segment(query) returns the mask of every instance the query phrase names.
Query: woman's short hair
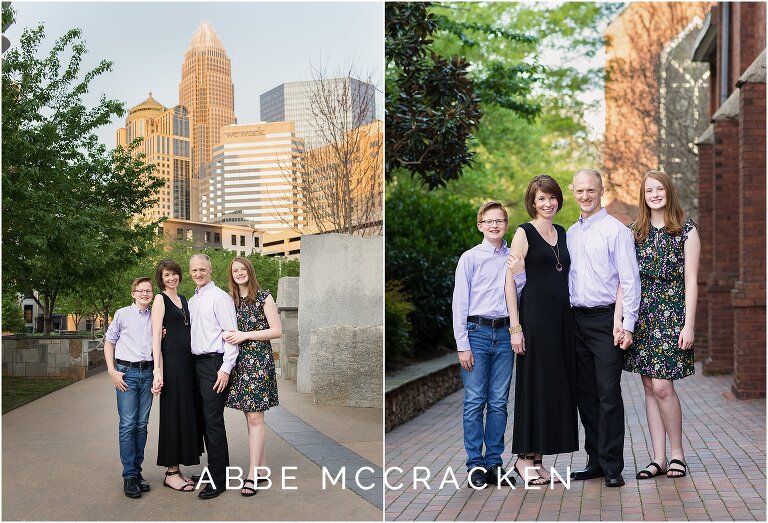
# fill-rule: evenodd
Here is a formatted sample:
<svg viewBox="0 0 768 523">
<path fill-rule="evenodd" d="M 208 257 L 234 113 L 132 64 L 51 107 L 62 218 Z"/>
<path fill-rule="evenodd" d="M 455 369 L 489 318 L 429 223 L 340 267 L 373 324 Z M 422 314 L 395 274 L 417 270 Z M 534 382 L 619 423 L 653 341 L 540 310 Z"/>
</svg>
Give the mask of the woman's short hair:
<svg viewBox="0 0 768 523">
<path fill-rule="evenodd" d="M 155 273 L 155 279 L 157 284 L 161 291 L 165 290 L 165 286 L 163 282 L 163 271 L 167 270 L 174 273 L 178 275 L 180 284 L 182 280 L 182 273 L 181 268 L 178 263 L 171 259 L 167 258 L 160 261 L 157 266 Z"/>
<path fill-rule="evenodd" d="M 527 189 L 525 196 L 525 207 L 527 212 L 531 218 L 536 218 L 537 213 L 535 205 L 536 191 L 555 196 L 558 206 L 556 213 L 561 210 L 563 203 L 563 196 L 561 188 L 555 179 L 548 175 L 538 175 L 532 179 Z"/>
</svg>

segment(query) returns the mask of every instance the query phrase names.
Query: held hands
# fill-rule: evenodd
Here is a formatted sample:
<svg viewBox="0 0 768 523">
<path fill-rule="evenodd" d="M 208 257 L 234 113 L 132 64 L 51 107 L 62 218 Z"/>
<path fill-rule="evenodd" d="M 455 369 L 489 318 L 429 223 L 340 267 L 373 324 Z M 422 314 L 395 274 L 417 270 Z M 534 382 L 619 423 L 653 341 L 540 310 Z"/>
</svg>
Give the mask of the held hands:
<svg viewBox="0 0 768 523">
<path fill-rule="evenodd" d="M 684 350 L 688 350 L 693 347 L 694 337 L 694 329 L 686 324 L 683 328 L 679 336 L 678 343 L 678 347 Z"/>
<path fill-rule="evenodd" d="M 511 343 L 513 351 L 517 354 L 523 355 L 525 352 L 525 342 L 524 337 L 522 331 L 517 333 L 511 334 Z"/>
<path fill-rule="evenodd" d="M 228 383 L 229 378 L 229 374 L 221 370 L 217 372 L 217 379 L 213 386 L 213 390 L 217 393 L 223 392 L 226 387 Z"/>
<path fill-rule="evenodd" d="M 516 254 L 510 252 L 507 262 L 507 268 L 512 271 L 514 275 L 522 273 L 525 269 L 523 253 L 521 252 Z"/>
<path fill-rule="evenodd" d="M 244 332 L 237 330 L 231 331 L 226 331 L 222 337 L 228 343 L 232 345 L 238 345 L 247 340 L 246 335 Z"/>
<path fill-rule="evenodd" d="M 123 377 L 125 373 L 117 371 L 116 369 L 111 369 L 113 370 L 109 370 L 109 374 L 116 388 L 122 392 L 126 392 L 128 389 L 127 383 L 124 382 Z"/>
<path fill-rule="evenodd" d="M 474 364 L 474 360 L 473 355 L 471 350 L 467 350 L 463 351 L 459 351 L 458 355 L 461 367 L 468 372 L 471 371 Z"/>
<path fill-rule="evenodd" d="M 613 329 L 614 343 L 615 346 L 620 347 L 624 340 L 625 334 L 621 321 L 617 322 L 615 320 Z"/>
<path fill-rule="evenodd" d="M 162 378 L 162 374 L 158 374 L 154 376 L 153 381 L 152 389 L 151 390 L 152 394 L 157 395 L 159 394 L 164 384 Z"/>
<path fill-rule="evenodd" d="M 633 341 L 633 335 L 632 331 L 624 330 L 624 337 L 622 342 L 619 347 L 623 350 L 625 350 L 630 347 Z"/>
</svg>

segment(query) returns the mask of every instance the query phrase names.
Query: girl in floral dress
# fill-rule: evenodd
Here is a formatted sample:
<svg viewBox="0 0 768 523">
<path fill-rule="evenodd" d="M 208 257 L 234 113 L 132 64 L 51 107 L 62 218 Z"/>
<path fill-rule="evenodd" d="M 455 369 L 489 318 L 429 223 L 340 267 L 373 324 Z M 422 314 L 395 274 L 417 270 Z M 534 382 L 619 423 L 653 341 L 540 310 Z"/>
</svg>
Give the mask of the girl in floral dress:
<svg viewBox="0 0 768 523">
<path fill-rule="evenodd" d="M 265 441 L 264 411 L 278 405 L 278 394 L 274 360 L 270 340 L 281 336 L 282 330 L 276 304 L 268 290 L 261 290 L 257 282 L 254 267 L 246 257 L 236 257 L 230 264 L 228 274 L 229 292 L 236 303 L 238 330 L 225 333 L 224 337 L 228 343 L 239 345 L 239 354 L 230 378 L 230 387 L 226 403 L 227 407 L 243 411 L 246 417 L 249 447 L 249 465 L 247 478 L 241 491 L 242 496 L 251 496 L 256 494 L 254 479 L 255 467 L 265 467 Z"/>
<path fill-rule="evenodd" d="M 650 171 L 644 176 L 641 188 L 638 220 L 629 226 L 634 231 L 642 292 L 640 308 L 633 343 L 624 355 L 624 370 L 640 374 L 644 385 L 647 419 L 654 453 L 653 460 L 646 468 L 637 473 L 637 479 L 649 479 L 664 473 L 671 478 L 684 477 L 687 471 L 682 444 L 682 416 L 679 398 L 674 387 L 674 381 L 694 373 L 693 342 L 697 300 L 697 277 L 700 249 L 700 242 L 695 223 L 690 219 L 686 220 L 675 189 L 667 175 L 660 171 Z M 671 459 L 667 465 L 666 437 L 670 440 Z"/>
</svg>

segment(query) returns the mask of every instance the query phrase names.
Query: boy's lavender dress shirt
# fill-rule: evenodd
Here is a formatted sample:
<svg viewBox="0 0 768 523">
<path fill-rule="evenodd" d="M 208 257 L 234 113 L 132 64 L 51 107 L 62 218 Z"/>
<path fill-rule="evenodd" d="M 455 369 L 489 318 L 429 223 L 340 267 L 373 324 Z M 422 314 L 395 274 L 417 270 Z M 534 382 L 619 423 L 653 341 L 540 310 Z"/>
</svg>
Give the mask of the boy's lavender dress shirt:
<svg viewBox="0 0 768 523">
<path fill-rule="evenodd" d="M 502 240 L 502 246 L 497 249 L 491 243 L 484 239 L 482 243 L 463 253 L 458 262 L 455 275 L 455 284 L 452 305 L 454 334 L 459 351 L 470 350 L 466 327 L 466 316 L 480 316 L 488 318 L 503 318 L 509 315 L 506 303 L 504 286 L 507 260 L 509 253 L 506 241 Z"/>
<path fill-rule="evenodd" d="M 571 259 L 571 265 L 569 275 L 569 291 L 571 305 L 581 307 L 596 307 L 615 303 L 619 281 L 622 289 L 623 328 L 633 332 L 637 318 L 641 295 L 639 271 L 637 263 L 634 239 L 630 230 L 621 222 L 608 214 L 605 208 L 585 220 L 581 218 L 567 230 L 567 244 Z"/>
<path fill-rule="evenodd" d="M 220 370 L 230 374 L 238 355 L 239 350 L 238 346 L 227 343 L 222 337 L 225 331 L 237 330 L 237 323 L 234 302 L 231 296 L 211 282 L 196 290 L 194 296 L 189 299 L 188 303 L 190 314 L 192 353 L 196 355 L 211 353 L 224 353 L 224 359 Z"/>
<path fill-rule="evenodd" d="M 151 315 L 149 307 L 143 312 L 135 303 L 117 310 L 112 322 L 109 326 L 105 335 L 105 340 L 115 344 L 115 358 L 131 362 L 152 361 L 152 342 Z"/>
</svg>

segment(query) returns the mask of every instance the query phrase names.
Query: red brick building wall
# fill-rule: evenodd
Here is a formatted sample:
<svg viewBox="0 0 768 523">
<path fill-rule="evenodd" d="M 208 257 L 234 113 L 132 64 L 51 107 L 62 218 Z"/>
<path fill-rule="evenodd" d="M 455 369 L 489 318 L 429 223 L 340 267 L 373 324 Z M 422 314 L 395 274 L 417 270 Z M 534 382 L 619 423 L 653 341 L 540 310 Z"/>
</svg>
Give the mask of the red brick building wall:
<svg viewBox="0 0 768 523">
<path fill-rule="evenodd" d="M 699 218 L 697 223 L 701 244 L 701 249 L 698 278 L 698 299 L 695 329 L 695 343 L 696 359 L 705 360 L 709 357 L 709 294 L 707 290 L 707 283 L 712 272 L 714 238 L 713 237 L 713 210 L 714 164 L 713 157 L 714 153 L 713 136 L 711 132 L 706 141 L 698 143 L 699 158 L 703 160 L 699 162 Z M 702 180 L 709 181 L 702 184 Z"/>
</svg>

